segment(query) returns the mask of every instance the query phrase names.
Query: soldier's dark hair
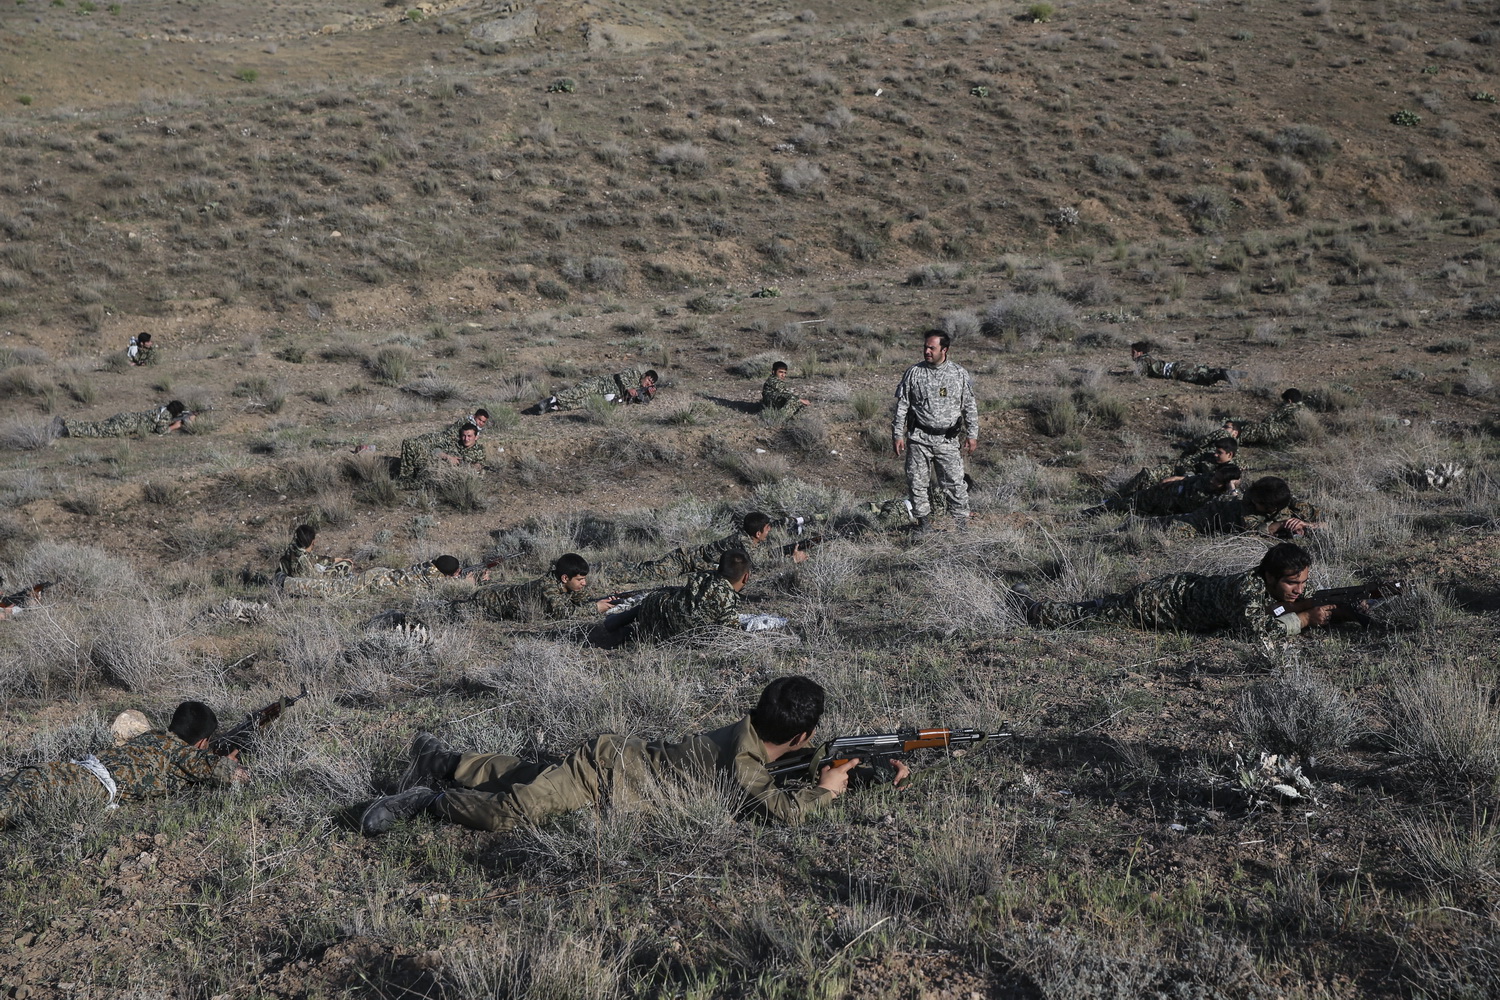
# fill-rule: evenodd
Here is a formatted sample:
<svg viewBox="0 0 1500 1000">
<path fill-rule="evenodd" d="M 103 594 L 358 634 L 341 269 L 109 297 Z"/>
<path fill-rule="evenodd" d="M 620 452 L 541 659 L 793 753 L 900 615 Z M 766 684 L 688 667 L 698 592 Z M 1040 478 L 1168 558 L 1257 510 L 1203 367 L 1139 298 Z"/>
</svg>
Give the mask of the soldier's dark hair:
<svg viewBox="0 0 1500 1000">
<path fill-rule="evenodd" d="M 1245 499 L 1253 507 L 1259 510 L 1268 512 L 1280 510 L 1288 505 L 1292 498 L 1290 487 L 1283 478 L 1268 475 L 1256 481 L 1245 492 Z"/>
<path fill-rule="evenodd" d="M 293 539 L 298 548 L 307 549 L 316 539 L 317 535 L 317 531 L 313 526 L 306 524 L 301 524 L 294 531 Z"/>
<path fill-rule="evenodd" d="M 432 560 L 432 564 L 443 576 L 453 576 L 461 569 L 461 563 L 457 558 L 451 555 L 441 555 Z"/>
<path fill-rule="evenodd" d="M 750 558 L 742 549 L 730 549 L 721 554 L 717 570 L 717 575 L 733 583 L 746 575 L 752 566 Z"/>
<path fill-rule="evenodd" d="M 1257 568 L 1257 572 L 1268 579 L 1279 579 L 1298 573 L 1311 566 L 1311 557 L 1304 549 L 1290 542 L 1281 542 L 1267 551 Z"/>
<path fill-rule="evenodd" d="M 143 346 L 150 343 L 152 339 L 152 335 L 148 332 L 142 332 L 137 335 L 136 340 L 138 346 Z"/>
<path fill-rule="evenodd" d="M 1226 436 L 1214 442 L 1212 447 L 1216 450 L 1223 450 L 1228 452 L 1232 455 L 1236 455 L 1238 450 L 1238 443 L 1236 439 L 1230 436 Z"/>
<path fill-rule="evenodd" d="M 741 527 L 743 533 L 749 536 L 754 536 L 770 523 L 770 519 L 765 513 L 758 511 L 753 511 L 746 514 L 742 520 Z"/>
<path fill-rule="evenodd" d="M 489 419 L 491 415 L 487 409 L 483 408 L 479 408 L 474 411 L 473 416 L 476 419 L 481 417 Z"/>
<path fill-rule="evenodd" d="M 189 744 L 193 744 L 213 734 L 218 729 L 218 721 L 215 713 L 208 705 L 197 701 L 186 701 L 177 705 L 168 728 L 174 734 Z"/>
<path fill-rule="evenodd" d="M 1152 344 L 1148 341 L 1142 340 L 1131 344 L 1129 349 L 1133 352 L 1149 353 L 1152 348 Z"/>
<path fill-rule="evenodd" d="M 461 435 L 466 431 L 473 431 L 477 437 L 479 433 L 479 428 L 473 423 L 466 422 L 459 429 L 459 434 Z"/>
<path fill-rule="evenodd" d="M 658 373 L 654 369 L 645 371 L 641 376 L 642 380 L 649 378 L 654 381 L 659 381 Z"/>
<path fill-rule="evenodd" d="M 181 401 L 173 400 L 166 405 L 166 409 L 172 417 L 178 417 L 188 409 Z"/>
<path fill-rule="evenodd" d="M 589 563 L 581 556 L 575 553 L 569 553 L 559 557 L 551 566 L 551 575 L 560 580 L 567 577 L 586 576 L 590 571 Z"/>
<path fill-rule="evenodd" d="M 772 372 L 773 374 L 778 371 L 784 371 L 788 370 L 788 366 L 786 362 L 782 361 L 776 361 L 772 366 Z"/>
<path fill-rule="evenodd" d="M 940 328 L 929 329 L 923 336 L 924 345 L 926 340 L 930 339 L 935 337 L 939 339 L 940 347 L 947 350 L 951 344 L 951 338 L 949 334 Z"/>
<path fill-rule="evenodd" d="M 777 744 L 788 743 L 800 735 L 814 731 L 824 711 L 825 691 L 817 682 L 803 676 L 790 676 L 776 679 L 764 688 L 757 704 L 750 714 L 751 721 L 757 733 L 764 741 Z"/>
<path fill-rule="evenodd" d="M 1237 464 L 1230 462 L 1216 466 L 1211 473 L 1209 481 L 1211 485 L 1223 488 L 1229 483 L 1242 477 L 1242 471 Z"/>
<path fill-rule="evenodd" d="M 1290 388 L 1284 391 L 1281 398 L 1288 403 L 1298 403 L 1302 401 L 1303 395 L 1297 388 Z"/>
</svg>

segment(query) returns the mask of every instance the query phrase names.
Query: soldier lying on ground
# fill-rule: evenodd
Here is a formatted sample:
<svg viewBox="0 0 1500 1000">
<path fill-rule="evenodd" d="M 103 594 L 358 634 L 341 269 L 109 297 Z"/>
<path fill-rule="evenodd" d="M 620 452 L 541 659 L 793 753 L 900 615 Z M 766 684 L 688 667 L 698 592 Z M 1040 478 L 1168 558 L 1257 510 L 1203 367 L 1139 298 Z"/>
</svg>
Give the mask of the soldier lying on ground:
<svg viewBox="0 0 1500 1000">
<path fill-rule="evenodd" d="M 471 425 L 476 428 L 476 434 L 482 434 L 490 421 L 490 415 L 488 409 L 478 408 L 471 413 L 448 425 L 445 429 L 456 437 L 465 425 Z"/>
<path fill-rule="evenodd" d="M 1094 516 L 1110 511 L 1124 512 L 1129 511 L 1145 516 L 1167 516 L 1188 513 L 1221 496 L 1235 495 L 1242 472 L 1237 464 L 1231 463 L 1215 467 L 1214 471 L 1205 475 L 1175 476 L 1128 493 L 1122 489 L 1118 495 L 1107 499 L 1104 503 L 1081 511 L 1084 516 Z"/>
<path fill-rule="evenodd" d="M 58 437 L 99 438 L 142 436 L 148 433 L 161 434 L 182 430 L 194 420 L 194 414 L 180 401 L 174 400 L 156 410 L 116 414 L 102 421 L 87 421 L 67 420 L 61 417 L 54 418 L 53 428 Z"/>
<path fill-rule="evenodd" d="M 1188 454 L 1197 451 L 1204 452 L 1193 457 L 1143 468 L 1115 491 L 1115 496 L 1125 496 L 1139 492 L 1149 487 L 1194 474 L 1204 475 L 1213 472 L 1216 467 L 1236 461 L 1238 442 L 1231 436 L 1226 436 L 1220 431 L 1216 436 L 1201 446 L 1195 443 L 1194 447 L 1187 449 Z"/>
<path fill-rule="evenodd" d="M 778 787 L 767 766 L 784 756 L 810 745 L 824 708 L 825 695 L 821 686 L 806 677 L 794 676 L 775 679 L 764 689 L 755 708 L 733 724 L 670 744 L 614 735 L 596 736 L 564 757 L 529 763 L 502 754 L 458 754 L 429 734 L 419 734 L 412 745 L 411 764 L 401 782 L 409 789 L 373 801 L 361 812 L 360 827 L 367 836 L 387 832 L 398 822 L 425 812 L 434 818 L 480 830 L 505 832 L 596 804 L 623 807 L 640 800 L 657 780 L 676 779 L 727 786 L 736 794 L 733 807 L 738 815 L 753 815 L 793 824 L 813 815 L 846 791 L 857 759 L 822 770 L 817 784 L 785 789 Z M 896 787 L 904 784 L 910 771 L 900 760 L 894 762 Z M 458 786 L 441 791 L 433 787 L 444 784 Z"/>
<path fill-rule="evenodd" d="M 678 548 L 657 559 L 623 566 L 618 571 L 621 578 L 627 580 L 674 579 L 693 572 L 711 572 L 717 570 L 722 553 L 732 550 L 751 551 L 762 545 L 772 532 L 772 523 L 767 514 L 753 510 L 743 517 L 739 529 L 719 539 L 699 546 Z M 793 562 L 802 563 L 809 557 L 805 549 L 796 549 L 789 555 Z M 780 548 L 772 547 L 770 551 L 780 556 Z"/>
<path fill-rule="evenodd" d="M 429 587 L 448 580 L 475 580 L 475 573 L 461 573 L 462 566 L 458 559 L 450 555 L 442 555 L 428 562 L 416 564 L 404 569 L 377 567 L 350 576 L 278 577 L 272 582 L 287 596 L 310 596 L 349 597 L 371 591 L 417 586 Z"/>
<path fill-rule="evenodd" d="M 398 478 L 404 486 L 411 487 L 423 485 L 432 479 L 435 467 L 441 462 L 453 466 L 482 466 L 487 457 L 485 446 L 477 442 L 479 431 L 474 424 L 466 422 L 455 432 L 449 427 L 402 441 Z"/>
<path fill-rule="evenodd" d="M 1195 510 L 1175 516 L 1142 518 L 1139 523 L 1184 536 L 1250 532 L 1281 538 L 1301 537 L 1311 530 L 1323 527 L 1318 509 L 1307 501 L 1294 498 L 1286 481 L 1278 477 L 1262 477 L 1245 490 L 1243 497 L 1224 496 L 1206 503 Z"/>
<path fill-rule="evenodd" d="M 1352 609 L 1313 605 L 1304 599 L 1311 562 L 1309 555 L 1295 544 L 1283 542 L 1271 548 L 1253 570 L 1225 575 L 1173 574 L 1149 580 L 1127 591 L 1080 603 L 1021 601 L 1028 623 L 1053 628 L 1080 623 L 1122 625 L 1151 630 L 1202 632 L 1229 631 L 1241 637 L 1276 639 L 1296 635 L 1306 629 L 1355 618 Z M 1285 608 L 1285 613 L 1276 615 L 1276 608 Z"/>
<path fill-rule="evenodd" d="M 650 402 L 655 395 L 658 378 L 657 372 L 652 370 L 627 369 L 612 375 L 595 376 L 559 392 L 538 404 L 541 413 L 582 408 L 592 398 L 600 398 L 606 402 L 622 404 Z"/>
<path fill-rule="evenodd" d="M 773 364 L 771 374 L 762 385 L 761 396 L 761 406 L 763 410 L 774 410 L 781 411 L 789 415 L 811 404 L 808 399 L 798 397 L 795 391 L 787 380 L 788 366 L 784 361 L 778 361 Z"/>
<path fill-rule="evenodd" d="M 592 601 L 582 595 L 588 584 L 589 564 L 584 558 L 574 553 L 568 553 L 558 558 L 545 576 L 520 584 L 497 584 L 479 587 L 472 596 L 452 603 L 455 610 L 472 601 L 489 617 L 499 620 L 528 622 L 564 620 L 590 608 L 600 614 L 607 612 L 615 603 L 612 598 Z"/>
<path fill-rule="evenodd" d="M 1245 375 L 1244 371 L 1204 365 L 1189 365 L 1183 362 L 1161 361 L 1149 355 L 1152 345 L 1144 340 L 1131 345 L 1131 357 L 1138 373 L 1144 377 L 1173 380 L 1206 386 L 1222 381 L 1232 384 Z"/>
<path fill-rule="evenodd" d="M 142 366 L 155 364 L 157 359 L 152 341 L 152 335 L 148 332 L 142 332 L 130 339 L 126 353 L 127 359 L 132 366 Z"/>
<path fill-rule="evenodd" d="M 314 577 L 326 574 L 347 577 L 352 574 L 353 564 L 348 558 L 316 557 L 312 553 L 317 537 L 316 529 L 309 525 L 303 524 L 295 528 L 292 540 L 281 554 L 276 571 L 291 578 Z"/>
<path fill-rule="evenodd" d="M 1293 387 L 1282 393 L 1282 404 L 1265 419 L 1258 421 L 1236 418 L 1226 420 L 1221 431 L 1215 433 L 1232 435 L 1241 445 L 1264 447 L 1278 447 L 1292 441 L 1297 435 L 1298 414 L 1306 409 L 1302 393 Z M 1202 439 L 1189 444 L 1188 451 L 1200 446 Z"/>
<path fill-rule="evenodd" d="M 237 751 L 225 757 L 206 748 L 218 725 L 214 711 L 201 702 L 189 701 L 178 704 L 167 732 L 147 732 L 76 761 L 50 762 L 24 767 L 8 778 L 0 780 L 0 828 L 5 828 L 52 798 L 67 798 L 115 809 L 119 803 L 173 795 L 187 787 L 200 784 L 224 785 L 249 778 L 248 772 L 239 764 Z"/>
<path fill-rule="evenodd" d="M 738 612 L 739 594 L 748 581 L 751 566 L 750 557 L 741 549 L 732 549 L 721 554 L 716 571 L 690 573 L 682 586 L 665 587 L 652 591 L 632 607 L 610 614 L 590 631 L 589 643 L 602 648 L 614 648 L 631 641 L 666 641 L 685 636 L 713 634 L 742 628 Z"/>
<path fill-rule="evenodd" d="M 37 606 L 43 593 L 52 586 L 52 582 L 42 582 L 0 597 L 0 619 L 13 617 L 22 611 Z"/>
</svg>

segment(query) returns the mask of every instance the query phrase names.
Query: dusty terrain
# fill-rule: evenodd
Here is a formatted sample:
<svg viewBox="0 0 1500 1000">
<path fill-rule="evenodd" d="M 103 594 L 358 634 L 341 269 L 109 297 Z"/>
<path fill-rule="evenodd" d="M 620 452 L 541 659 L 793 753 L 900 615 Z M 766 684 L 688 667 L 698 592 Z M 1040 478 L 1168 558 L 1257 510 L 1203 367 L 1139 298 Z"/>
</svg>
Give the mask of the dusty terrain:
<svg viewBox="0 0 1500 1000">
<path fill-rule="evenodd" d="M 252 786 L 105 814 L 49 813 L 4 834 L 0 982 L 10 996 L 1346 997 L 1495 995 L 1500 838 L 1491 819 L 1500 759 L 1493 672 L 1497 626 L 1496 351 L 1500 17 L 1481 3 L 847 4 L 247 5 L 23 2 L 0 8 L 0 566 L 8 585 L 56 579 L 49 603 L 0 626 L 0 766 L 86 753 L 116 711 L 139 706 L 160 723 L 180 698 L 206 699 L 226 718 L 306 682 L 311 692 L 255 756 Z M 390 600 L 333 605 L 277 599 L 250 625 L 201 615 L 227 598 L 268 600 L 263 577 L 297 523 L 318 523 L 321 549 L 372 566 L 506 554 L 505 578 L 527 579 L 564 550 L 584 553 L 609 588 L 613 563 L 724 534 L 736 513 L 852 512 L 904 489 L 889 443 L 889 394 L 931 326 L 947 329 L 983 403 L 972 534 L 829 541 L 802 568 L 765 565 L 746 593 L 750 608 L 791 617 L 785 636 L 604 654 L 566 634 L 434 621 L 432 647 L 393 646 L 364 627 Z M 829 735 L 938 724 L 1013 729 L 1020 737 L 959 760 L 921 759 L 917 789 L 849 795 L 828 817 L 790 831 L 730 821 L 717 801 L 667 790 L 652 810 L 581 817 L 521 836 L 486 836 L 419 822 L 377 841 L 344 830 L 338 810 L 392 786 L 412 733 L 430 728 L 463 747 L 560 750 L 592 731 L 674 737 L 736 715 L 771 676 L 807 672 L 830 687 Z M 1180 541 L 1077 514 L 1114 482 L 1230 416 L 1261 416 L 1294 384 L 1313 404 L 1296 442 L 1240 455 L 1251 475 L 1281 475 L 1332 515 L 1311 547 L 1320 586 L 1393 575 L 1412 587 L 1373 627 L 1307 635 L 1278 658 L 1230 638 L 1027 629 L 996 594 L 1022 580 L 1041 596 L 1081 599 L 1177 569 L 1227 573 L 1259 559 L 1258 539 Z M 493 411 L 487 471 L 428 492 L 395 490 L 373 458 L 479 404 Z M 523 412 L 553 388 L 630 365 L 658 368 L 664 387 L 652 406 L 540 416 Z M 178 398 L 200 412 L 192 434 L 136 441 L 50 440 L 51 418 L 98 419 Z M 1125 346 L 1146 337 L 1167 357 L 1232 365 L 1247 377 L 1212 389 L 1136 377 Z M 779 357 L 814 406 L 789 424 L 756 412 L 759 384 Z M 1311 784 L 1300 800 L 1274 792 L 1262 752 L 1301 764 Z M 1251 709 L 1267 701 L 1302 713 L 1293 747 Z M 122 350 L 143 329 L 159 342 L 159 364 L 131 369 Z M 1463 474 L 1441 489 L 1424 475 L 1447 465 Z"/>
</svg>

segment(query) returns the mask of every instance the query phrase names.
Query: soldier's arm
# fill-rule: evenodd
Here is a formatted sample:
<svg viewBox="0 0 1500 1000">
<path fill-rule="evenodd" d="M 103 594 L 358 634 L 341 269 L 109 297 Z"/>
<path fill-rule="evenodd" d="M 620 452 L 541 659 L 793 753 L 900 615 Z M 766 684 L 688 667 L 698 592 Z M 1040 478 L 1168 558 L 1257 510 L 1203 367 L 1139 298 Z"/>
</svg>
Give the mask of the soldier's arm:
<svg viewBox="0 0 1500 1000">
<path fill-rule="evenodd" d="M 764 765 L 748 755 L 742 754 L 734 760 L 733 778 L 743 791 L 752 809 L 772 820 L 789 824 L 798 823 L 825 807 L 837 797 L 837 792 L 818 786 L 805 786 L 790 790 L 779 788 Z"/>
<path fill-rule="evenodd" d="M 899 382 L 895 394 L 895 407 L 892 424 L 892 435 L 896 454 L 900 455 L 904 450 L 906 442 L 906 426 L 910 404 L 909 395 L 909 382 L 913 369 L 908 369 Z"/>
<path fill-rule="evenodd" d="M 971 377 L 966 371 L 963 377 L 964 384 L 962 406 L 963 404 L 963 418 L 966 430 L 966 437 L 969 443 L 969 450 L 972 451 L 979 438 L 979 418 L 976 398 Z"/>
</svg>

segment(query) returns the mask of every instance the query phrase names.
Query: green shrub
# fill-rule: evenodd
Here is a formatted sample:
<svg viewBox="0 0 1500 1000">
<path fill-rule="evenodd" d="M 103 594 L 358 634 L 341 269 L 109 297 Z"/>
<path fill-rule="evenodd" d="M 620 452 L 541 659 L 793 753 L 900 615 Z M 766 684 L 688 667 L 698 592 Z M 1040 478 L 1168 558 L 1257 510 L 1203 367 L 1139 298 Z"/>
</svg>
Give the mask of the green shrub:
<svg viewBox="0 0 1500 1000">
<path fill-rule="evenodd" d="M 258 71 L 251 68 L 241 68 L 234 73 L 235 78 L 247 83 L 254 83 L 258 78 Z"/>
<path fill-rule="evenodd" d="M 1055 14 L 1055 7 L 1049 3 L 1033 3 L 1026 9 L 1026 16 L 1034 23 L 1046 23 L 1051 21 Z"/>
<path fill-rule="evenodd" d="M 1402 109 L 1390 115 L 1390 121 L 1395 124 L 1406 127 L 1414 127 L 1421 123 L 1421 116 L 1417 113 L 1409 109 Z"/>
</svg>

